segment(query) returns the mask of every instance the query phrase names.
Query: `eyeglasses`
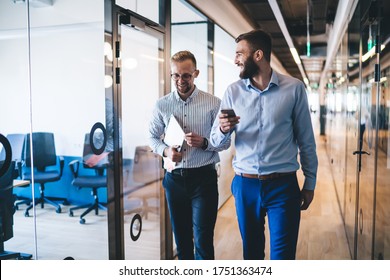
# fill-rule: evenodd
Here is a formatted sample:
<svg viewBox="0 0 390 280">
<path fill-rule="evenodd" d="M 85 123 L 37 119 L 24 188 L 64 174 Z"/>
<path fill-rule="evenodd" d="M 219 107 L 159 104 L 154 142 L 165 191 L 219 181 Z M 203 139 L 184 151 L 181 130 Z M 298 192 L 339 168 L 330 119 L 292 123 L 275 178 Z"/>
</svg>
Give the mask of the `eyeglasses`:
<svg viewBox="0 0 390 280">
<path fill-rule="evenodd" d="M 181 78 L 181 79 L 185 81 L 189 81 L 192 77 L 195 72 L 191 73 L 184 73 L 180 75 L 181 74 L 175 73 L 171 74 L 171 76 L 172 80 L 177 81 Z"/>
</svg>

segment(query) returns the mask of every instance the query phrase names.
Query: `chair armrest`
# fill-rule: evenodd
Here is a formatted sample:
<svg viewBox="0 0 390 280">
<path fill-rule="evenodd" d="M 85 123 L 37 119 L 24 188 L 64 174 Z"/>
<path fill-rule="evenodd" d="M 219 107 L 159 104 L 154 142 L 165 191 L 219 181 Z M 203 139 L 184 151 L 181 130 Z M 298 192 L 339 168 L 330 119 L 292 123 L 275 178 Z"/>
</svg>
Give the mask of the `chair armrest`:
<svg viewBox="0 0 390 280">
<path fill-rule="evenodd" d="M 23 169 L 23 162 L 19 160 L 17 162 L 16 160 L 17 171 L 18 173 L 18 177 L 22 178 L 23 174 L 22 175 Z"/>
<path fill-rule="evenodd" d="M 76 178 L 78 177 L 79 165 L 80 164 L 79 160 L 74 160 L 72 161 L 68 164 L 72 173 L 75 179 Z"/>
<path fill-rule="evenodd" d="M 60 177 L 62 177 L 64 166 L 64 157 L 63 156 L 59 156 L 60 166 Z"/>
</svg>

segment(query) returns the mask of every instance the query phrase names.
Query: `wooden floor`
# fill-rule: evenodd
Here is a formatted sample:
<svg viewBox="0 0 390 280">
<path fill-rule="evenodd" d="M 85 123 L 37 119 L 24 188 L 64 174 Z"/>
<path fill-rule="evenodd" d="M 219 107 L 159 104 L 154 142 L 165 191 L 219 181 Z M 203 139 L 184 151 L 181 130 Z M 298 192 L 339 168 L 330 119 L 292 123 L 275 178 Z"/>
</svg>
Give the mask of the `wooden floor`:
<svg viewBox="0 0 390 280">
<path fill-rule="evenodd" d="M 297 254 L 297 259 L 304 260 L 337 260 L 350 259 L 350 255 L 343 224 L 338 204 L 332 175 L 325 149 L 325 138 L 318 136 L 316 140 L 319 160 L 318 181 L 314 199 L 309 209 L 303 212 L 301 222 Z M 36 218 L 38 249 L 38 259 L 62 259 L 68 256 L 72 256 L 76 259 L 108 259 L 108 234 L 106 212 L 100 212 L 98 216 L 92 215 L 86 216 L 87 223 L 80 226 L 77 215 L 80 213 L 75 213 L 75 217 L 69 217 L 67 213 L 68 206 L 63 206 L 63 213 L 57 214 L 51 206 L 44 209 L 37 208 Z M 224 205 L 219 210 L 215 232 L 215 245 L 216 259 L 229 260 L 242 260 L 242 253 L 241 238 L 238 229 L 233 197 L 230 197 Z M 130 216 L 125 218 L 125 235 L 126 259 L 154 259 L 159 258 L 159 218 L 152 215 L 144 222 L 142 234 L 139 241 L 134 244 L 129 237 Z M 18 251 L 33 254 L 36 259 L 34 248 L 34 226 L 32 217 L 24 217 L 22 208 L 14 214 L 14 237 L 5 243 L 5 250 Z M 267 247 L 265 256 L 268 260 L 269 252 Z M 302 182 L 302 175 L 298 173 L 299 181 Z"/>
</svg>

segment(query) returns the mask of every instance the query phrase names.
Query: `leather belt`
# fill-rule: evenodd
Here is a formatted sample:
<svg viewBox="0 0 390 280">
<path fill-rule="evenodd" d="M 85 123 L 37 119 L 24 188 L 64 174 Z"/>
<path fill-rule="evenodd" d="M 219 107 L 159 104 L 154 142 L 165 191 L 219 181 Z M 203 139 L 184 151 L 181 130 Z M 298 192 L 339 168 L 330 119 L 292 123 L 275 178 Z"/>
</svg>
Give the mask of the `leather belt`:
<svg viewBox="0 0 390 280">
<path fill-rule="evenodd" d="M 214 164 L 210 164 L 201 167 L 195 168 L 181 168 L 173 169 L 170 173 L 175 175 L 186 176 L 197 174 L 201 173 L 205 171 L 215 169 L 215 165 Z"/>
<path fill-rule="evenodd" d="M 247 178 L 257 179 L 262 180 L 270 180 L 286 176 L 296 174 L 296 172 L 278 173 L 274 173 L 263 175 L 255 174 L 237 173 L 236 171 L 236 175 L 241 176 Z"/>
</svg>

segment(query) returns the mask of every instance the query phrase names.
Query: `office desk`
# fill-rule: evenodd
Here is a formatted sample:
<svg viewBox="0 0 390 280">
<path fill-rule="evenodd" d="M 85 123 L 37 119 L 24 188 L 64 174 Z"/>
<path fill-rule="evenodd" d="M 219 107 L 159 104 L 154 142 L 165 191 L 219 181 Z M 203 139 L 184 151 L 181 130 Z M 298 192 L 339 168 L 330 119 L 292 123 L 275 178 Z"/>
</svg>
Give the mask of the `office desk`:
<svg viewBox="0 0 390 280">
<path fill-rule="evenodd" d="M 30 181 L 28 180 L 13 180 L 13 187 L 25 187 L 30 185 Z"/>
</svg>

